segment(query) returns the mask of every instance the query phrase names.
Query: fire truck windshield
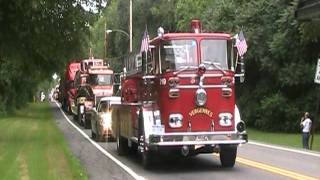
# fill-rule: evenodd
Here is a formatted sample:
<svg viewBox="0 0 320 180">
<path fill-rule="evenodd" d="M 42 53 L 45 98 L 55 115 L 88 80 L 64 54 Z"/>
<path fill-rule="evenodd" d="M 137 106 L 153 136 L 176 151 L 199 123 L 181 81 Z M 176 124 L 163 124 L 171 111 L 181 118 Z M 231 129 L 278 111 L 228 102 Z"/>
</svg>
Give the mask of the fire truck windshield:
<svg viewBox="0 0 320 180">
<path fill-rule="evenodd" d="M 231 43 L 228 43 L 227 40 L 206 39 L 204 39 L 200 41 L 201 57 L 201 62 L 205 64 L 207 69 L 218 69 L 227 70 L 228 68 L 228 58 L 230 58 L 228 54 L 230 54 L 232 46 Z"/>
<path fill-rule="evenodd" d="M 112 75 L 108 74 L 90 74 L 88 78 L 88 83 L 92 85 L 112 85 Z"/>
<path fill-rule="evenodd" d="M 196 67 L 198 66 L 197 59 L 197 48 L 196 44 L 197 44 L 195 40 L 189 40 L 174 40 L 164 41 L 161 47 L 161 62 L 163 70 L 167 71 L 181 69 L 181 68 L 190 67 Z"/>
</svg>

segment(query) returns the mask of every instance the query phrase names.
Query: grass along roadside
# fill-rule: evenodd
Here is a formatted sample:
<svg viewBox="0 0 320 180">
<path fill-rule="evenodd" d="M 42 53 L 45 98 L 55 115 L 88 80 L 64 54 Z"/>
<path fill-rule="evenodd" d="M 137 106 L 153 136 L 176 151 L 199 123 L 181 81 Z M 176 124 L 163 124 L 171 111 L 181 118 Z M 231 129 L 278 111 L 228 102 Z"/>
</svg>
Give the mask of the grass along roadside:
<svg viewBox="0 0 320 180">
<path fill-rule="evenodd" d="M 0 173 L 2 179 L 19 179 L 23 180 L 34 179 L 87 179 L 83 169 L 77 159 L 72 154 L 68 148 L 63 136 L 54 122 L 50 108 L 47 103 L 32 103 L 24 109 L 16 112 L 15 114 L 0 119 L 0 130 L 1 134 L 0 139 Z"/>
<path fill-rule="evenodd" d="M 256 130 L 248 127 L 247 131 L 249 139 L 249 141 L 252 140 L 266 143 L 271 144 L 281 145 L 291 147 L 297 148 L 301 148 L 302 150 L 302 139 L 301 134 L 279 133 L 267 132 Z M 312 150 L 316 151 L 320 151 L 320 134 L 316 134 L 314 137 L 313 144 L 313 148 Z"/>
</svg>

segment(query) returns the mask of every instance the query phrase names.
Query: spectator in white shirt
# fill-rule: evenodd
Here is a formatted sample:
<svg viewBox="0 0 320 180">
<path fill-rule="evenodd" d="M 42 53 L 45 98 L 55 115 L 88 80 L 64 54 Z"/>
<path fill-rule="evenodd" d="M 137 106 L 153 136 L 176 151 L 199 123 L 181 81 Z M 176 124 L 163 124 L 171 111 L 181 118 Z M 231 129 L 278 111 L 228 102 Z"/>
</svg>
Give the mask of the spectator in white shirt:
<svg viewBox="0 0 320 180">
<path fill-rule="evenodd" d="M 309 113 L 307 112 L 306 111 L 304 115 L 301 119 L 300 125 L 302 129 L 302 140 L 303 148 L 308 149 L 309 149 L 309 139 L 312 123 L 311 119 L 309 117 Z"/>
</svg>

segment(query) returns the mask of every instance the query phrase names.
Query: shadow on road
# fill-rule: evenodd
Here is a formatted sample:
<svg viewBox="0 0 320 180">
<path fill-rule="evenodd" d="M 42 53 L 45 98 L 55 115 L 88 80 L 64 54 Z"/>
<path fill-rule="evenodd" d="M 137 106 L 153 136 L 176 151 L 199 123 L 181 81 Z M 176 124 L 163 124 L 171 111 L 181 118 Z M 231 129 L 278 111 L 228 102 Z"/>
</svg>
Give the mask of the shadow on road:
<svg viewBox="0 0 320 180">
<path fill-rule="evenodd" d="M 223 168 L 220 163 L 219 157 L 218 156 L 214 156 L 211 154 L 201 154 L 196 156 L 190 157 L 185 157 L 174 155 L 169 155 L 157 154 L 152 165 L 147 171 L 149 171 L 153 173 L 169 173 L 176 174 L 174 173 L 194 172 L 223 171 L 225 172 L 231 170 L 229 171 L 234 171 L 235 168 Z M 131 153 L 125 158 L 131 163 L 140 168 L 144 168 L 142 166 L 141 157 L 139 154 L 135 153 Z"/>
</svg>

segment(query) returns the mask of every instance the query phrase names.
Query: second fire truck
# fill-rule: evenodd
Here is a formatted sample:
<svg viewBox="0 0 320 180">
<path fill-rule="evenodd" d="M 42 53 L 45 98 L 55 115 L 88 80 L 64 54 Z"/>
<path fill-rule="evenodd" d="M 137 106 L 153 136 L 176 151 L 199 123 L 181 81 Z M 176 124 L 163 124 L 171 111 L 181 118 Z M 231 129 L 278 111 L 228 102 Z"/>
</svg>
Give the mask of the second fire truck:
<svg viewBox="0 0 320 180">
<path fill-rule="evenodd" d="M 80 125 L 84 125 L 85 128 L 90 128 L 91 124 L 91 119 L 92 109 L 101 98 L 107 96 L 112 96 L 113 92 L 113 71 L 107 66 L 103 66 L 103 59 L 90 59 L 86 60 L 81 60 L 81 68 L 76 74 L 75 82 L 75 86 L 77 89 L 76 97 L 72 107 L 73 115 L 74 113 L 74 118 L 78 121 Z"/>
</svg>

